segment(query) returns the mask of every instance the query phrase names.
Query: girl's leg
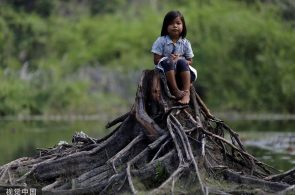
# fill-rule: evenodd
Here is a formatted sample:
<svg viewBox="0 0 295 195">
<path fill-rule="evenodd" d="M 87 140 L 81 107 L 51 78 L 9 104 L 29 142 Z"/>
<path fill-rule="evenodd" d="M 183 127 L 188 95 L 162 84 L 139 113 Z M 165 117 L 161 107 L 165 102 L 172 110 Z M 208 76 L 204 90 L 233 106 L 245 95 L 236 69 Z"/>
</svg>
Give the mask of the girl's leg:
<svg viewBox="0 0 295 195">
<path fill-rule="evenodd" d="M 179 90 L 177 86 L 175 76 L 175 72 L 174 68 L 175 68 L 173 60 L 174 59 L 168 58 L 161 63 L 161 64 L 164 69 L 165 74 L 170 88 L 173 95 L 178 99 L 179 99 L 185 96 L 186 92 L 184 91 Z"/>
<path fill-rule="evenodd" d="M 184 59 L 179 59 L 177 62 L 177 71 L 180 76 L 182 84 L 182 90 L 185 91 L 186 91 L 186 93 L 178 102 L 182 104 L 188 104 L 190 100 L 190 95 L 191 77 L 189 67 L 189 66 L 186 60 Z"/>
</svg>

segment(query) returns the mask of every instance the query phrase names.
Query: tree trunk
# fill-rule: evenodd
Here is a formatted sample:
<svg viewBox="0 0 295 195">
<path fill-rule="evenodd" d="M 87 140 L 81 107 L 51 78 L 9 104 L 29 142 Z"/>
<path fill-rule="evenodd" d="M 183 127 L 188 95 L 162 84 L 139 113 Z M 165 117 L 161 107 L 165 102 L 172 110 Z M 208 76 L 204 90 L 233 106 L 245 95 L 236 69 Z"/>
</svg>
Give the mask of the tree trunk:
<svg viewBox="0 0 295 195">
<path fill-rule="evenodd" d="M 294 176 L 295 168 L 283 173 L 274 176 L 279 170 L 258 160 L 247 152 L 240 140 L 238 134 L 231 129 L 222 121 L 214 117 L 192 87 L 190 91 L 191 95 L 189 105 L 179 105 L 170 92 L 164 74 L 158 70 L 144 70 L 139 83 L 135 102 L 131 111 L 108 123 L 106 128 L 122 123 L 106 137 L 99 139 L 91 138 L 81 132 L 73 136 L 72 144 L 63 143 L 53 148 L 39 149 L 39 154 L 34 158 L 21 158 L 0 167 L 0 193 L 14 187 L 23 188 L 25 182 L 30 187 L 36 187 L 39 192 L 45 194 L 112 194 L 128 192 L 136 194 L 140 191 L 145 193 L 156 194 L 184 194 L 188 193 L 199 194 L 280 194 L 286 194 L 293 191 L 295 182 Z M 224 139 L 225 132 L 229 133 L 231 141 Z"/>
</svg>

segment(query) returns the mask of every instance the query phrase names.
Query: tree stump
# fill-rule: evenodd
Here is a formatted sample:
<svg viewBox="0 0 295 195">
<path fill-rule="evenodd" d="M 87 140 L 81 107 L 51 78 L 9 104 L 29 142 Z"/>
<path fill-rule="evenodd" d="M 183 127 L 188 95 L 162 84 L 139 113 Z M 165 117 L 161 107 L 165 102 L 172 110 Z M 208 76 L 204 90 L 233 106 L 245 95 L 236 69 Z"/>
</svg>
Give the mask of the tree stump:
<svg viewBox="0 0 295 195">
<path fill-rule="evenodd" d="M 33 158 L 21 158 L 0 167 L 0 193 L 5 193 L 6 189 L 14 187 L 23 188 L 28 186 L 37 188 L 37 193 L 50 194 L 76 195 L 81 194 L 106 194 L 129 193 L 136 194 L 140 193 L 149 194 L 250 194 L 286 194 L 294 191 L 295 178 L 294 180 L 295 168 L 283 173 L 275 175 L 279 170 L 258 160 L 248 152 L 241 142 L 238 134 L 231 129 L 221 120 L 214 117 L 195 91 L 192 86 L 190 90 L 191 98 L 189 105 L 180 105 L 170 93 L 165 76 L 160 70 L 144 70 L 139 83 L 134 105 L 129 112 L 110 122 L 106 125 L 106 129 L 120 123 L 110 134 L 100 139 L 91 138 L 81 132 L 73 135 L 72 144 L 62 143 L 52 148 L 44 149 L 38 149 L 38 154 Z M 229 134 L 231 140 L 229 141 L 224 138 L 225 133 Z"/>
</svg>

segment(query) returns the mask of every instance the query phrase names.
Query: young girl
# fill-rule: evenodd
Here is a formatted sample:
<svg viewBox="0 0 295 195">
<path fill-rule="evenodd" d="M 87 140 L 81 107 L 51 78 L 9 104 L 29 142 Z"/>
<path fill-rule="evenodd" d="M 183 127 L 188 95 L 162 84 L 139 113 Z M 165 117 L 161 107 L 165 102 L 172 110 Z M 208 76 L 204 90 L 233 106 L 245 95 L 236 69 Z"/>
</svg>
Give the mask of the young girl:
<svg viewBox="0 0 295 195">
<path fill-rule="evenodd" d="M 158 68 L 165 72 L 166 77 L 172 94 L 178 99 L 180 104 L 188 104 L 190 100 L 190 89 L 191 83 L 195 81 L 197 77 L 197 72 L 192 66 L 192 58 L 194 55 L 192 51 L 191 46 L 189 41 L 185 39 L 186 35 L 186 27 L 184 18 L 182 14 L 178 11 L 171 11 L 167 13 L 164 19 L 161 33 L 161 37 L 158 38 L 153 45 L 151 53 L 154 53 L 154 62 L 156 66 L 155 68 Z M 181 81 L 182 89 L 179 89 L 177 84 L 179 79 Z"/>
</svg>

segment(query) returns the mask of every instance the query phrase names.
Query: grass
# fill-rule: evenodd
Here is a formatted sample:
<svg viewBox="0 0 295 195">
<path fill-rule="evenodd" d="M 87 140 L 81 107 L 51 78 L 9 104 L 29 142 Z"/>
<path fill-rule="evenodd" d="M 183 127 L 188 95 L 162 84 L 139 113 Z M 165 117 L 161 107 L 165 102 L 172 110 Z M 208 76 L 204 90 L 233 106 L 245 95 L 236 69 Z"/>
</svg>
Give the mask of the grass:
<svg viewBox="0 0 295 195">
<path fill-rule="evenodd" d="M 156 166 L 157 168 L 157 170 L 155 178 L 157 180 L 160 182 L 161 181 L 165 181 L 163 180 L 167 179 L 167 173 L 165 169 L 162 165 L 160 161 L 158 161 Z"/>
<path fill-rule="evenodd" d="M 27 169 L 20 169 L 18 173 L 19 173 L 20 177 L 21 177 L 26 174 L 29 170 Z"/>
</svg>

